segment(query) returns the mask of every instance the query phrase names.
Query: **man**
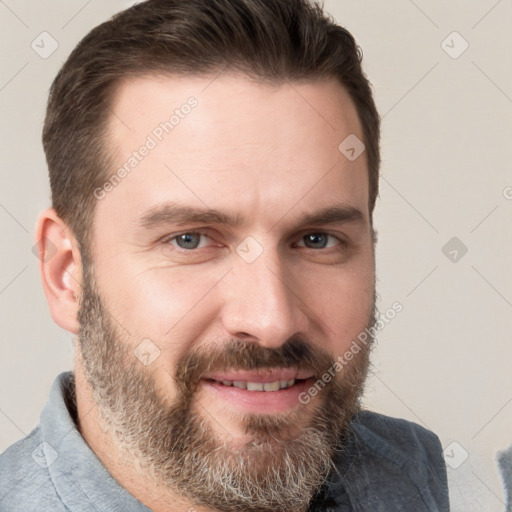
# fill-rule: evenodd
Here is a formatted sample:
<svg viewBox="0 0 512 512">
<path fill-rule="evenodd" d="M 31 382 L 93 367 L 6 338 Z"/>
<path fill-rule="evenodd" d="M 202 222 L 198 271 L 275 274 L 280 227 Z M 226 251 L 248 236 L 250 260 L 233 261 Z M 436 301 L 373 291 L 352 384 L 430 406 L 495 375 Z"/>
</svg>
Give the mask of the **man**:
<svg viewBox="0 0 512 512">
<path fill-rule="evenodd" d="M 378 192 L 379 121 L 369 84 L 361 69 L 360 52 L 351 35 L 327 17 L 318 5 L 302 0 L 149 0 L 130 8 L 92 31 L 75 49 L 52 85 L 43 137 L 50 175 L 53 207 L 40 214 L 36 236 L 40 244 L 42 281 L 54 321 L 77 336 L 75 370 L 57 377 L 37 430 L 7 450 L 0 459 L 0 507 L 2 511 L 92 510 L 201 512 L 412 511 L 448 511 L 446 477 L 438 437 L 416 425 L 359 409 L 376 321 L 373 210 Z"/>
</svg>

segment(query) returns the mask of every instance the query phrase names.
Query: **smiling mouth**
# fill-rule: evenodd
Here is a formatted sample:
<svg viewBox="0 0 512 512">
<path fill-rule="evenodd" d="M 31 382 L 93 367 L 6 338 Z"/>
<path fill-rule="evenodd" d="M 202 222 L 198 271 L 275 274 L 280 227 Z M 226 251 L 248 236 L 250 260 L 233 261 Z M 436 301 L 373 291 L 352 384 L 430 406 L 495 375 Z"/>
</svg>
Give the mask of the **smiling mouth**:
<svg viewBox="0 0 512 512">
<path fill-rule="evenodd" d="M 273 382 L 254 382 L 248 381 L 226 380 L 205 379 L 211 382 L 219 383 L 227 387 L 233 387 L 249 391 L 264 391 L 273 392 L 292 387 L 297 383 L 302 382 L 307 379 L 296 379 L 292 378 L 287 380 L 277 380 Z"/>
<path fill-rule="evenodd" d="M 227 371 L 203 376 L 201 380 L 206 390 L 225 401 L 239 410 L 253 414 L 261 414 L 265 415 L 289 411 L 301 404 L 300 398 L 314 382 L 313 373 L 308 371 L 293 369 L 261 369 L 248 371 Z"/>
</svg>

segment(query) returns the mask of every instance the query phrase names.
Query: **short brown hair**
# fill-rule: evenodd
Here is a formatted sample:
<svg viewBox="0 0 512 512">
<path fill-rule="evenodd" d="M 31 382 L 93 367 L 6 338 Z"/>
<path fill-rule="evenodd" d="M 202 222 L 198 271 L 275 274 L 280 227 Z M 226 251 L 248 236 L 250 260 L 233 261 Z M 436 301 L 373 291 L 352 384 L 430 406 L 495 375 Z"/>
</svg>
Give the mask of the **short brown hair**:
<svg viewBox="0 0 512 512">
<path fill-rule="evenodd" d="M 312 80 L 336 77 L 347 90 L 355 105 L 362 125 L 369 169 L 369 210 L 371 215 L 378 193 L 380 120 L 374 102 L 370 85 L 361 68 L 362 53 L 351 34 L 326 14 L 318 3 L 307 0 L 149 0 L 135 5 L 95 28 L 79 43 L 61 69 L 51 87 L 43 133 L 43 143 L 49 169 L 53 208 L 70 227 L 83 249 L 88 248 L 95 203 L 94 190 L 108 179 L 112 166 L 106 133 L 113 96 L 121 81 L 129 77 L 156 74 L 182 74 L 207 75 L 226 69 L 243 73 L 258 80 L 270 82 Z"/>
</svg>

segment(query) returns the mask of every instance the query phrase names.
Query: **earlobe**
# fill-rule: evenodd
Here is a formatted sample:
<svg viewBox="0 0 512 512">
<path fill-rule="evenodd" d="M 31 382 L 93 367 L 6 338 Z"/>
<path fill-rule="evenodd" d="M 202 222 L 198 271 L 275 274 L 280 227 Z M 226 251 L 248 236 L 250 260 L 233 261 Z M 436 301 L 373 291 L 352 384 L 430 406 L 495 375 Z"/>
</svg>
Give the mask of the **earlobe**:
<svg viewBox="0 0 512 512">
<path fill-rule="evenodd" d="M 81 257 L 77 242 L 71 230 L 67 225 L 57 214 L 53 208 L 43 210 L 38 219 L 35 232 L 35 239 L 38 250 L 39 266 L 44 292 L 48 302 L 52 317 L 59 326 L 70 332 L 77 334 L 79 326 L 77 316 L 81 291 Z"/>
</svg>

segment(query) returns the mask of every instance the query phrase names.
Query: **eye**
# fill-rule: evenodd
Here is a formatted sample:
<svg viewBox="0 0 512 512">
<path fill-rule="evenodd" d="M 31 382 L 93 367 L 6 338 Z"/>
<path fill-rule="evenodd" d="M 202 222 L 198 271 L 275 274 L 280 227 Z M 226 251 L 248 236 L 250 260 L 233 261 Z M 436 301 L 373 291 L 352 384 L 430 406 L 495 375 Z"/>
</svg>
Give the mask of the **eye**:
<svg viewBox="0 0 512 512">
<path fill-rule="evenodd" d="M 304 235 L 298 245 L 300 246 L 304 246 L 311 249 L 323 249 L 333 247 L 344 243 L 340 239 L 328 233 L 320 232 L 315 232 Z M 305 245 L 300 245 L 302 241 Z"/>
<path fill-rule="evenodd" d="M 168 243 L 170 243 L 182 249 L 188 250 L 192 250 L 204 247 L 208 245 L 208 244 L 204 242 L 211 239 L 208 236 L 202 233 L 198 232 L 188 232 L 175 235 L 168 239 Z"/>
</svg>

